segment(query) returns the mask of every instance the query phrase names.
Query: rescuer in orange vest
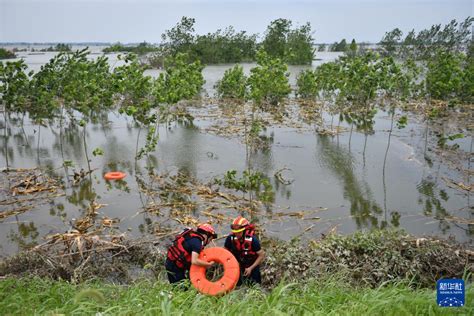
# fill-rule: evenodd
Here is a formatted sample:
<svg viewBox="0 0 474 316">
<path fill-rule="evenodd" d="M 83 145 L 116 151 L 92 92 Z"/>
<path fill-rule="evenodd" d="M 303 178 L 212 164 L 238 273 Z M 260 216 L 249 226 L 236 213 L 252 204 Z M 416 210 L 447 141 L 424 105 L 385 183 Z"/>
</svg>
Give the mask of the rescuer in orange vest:
<svg viewBox="0 0 474 316">
<path fill-rule="evenodd" d="M 210 267 L 214 264 L 213 260 L 209 262 L 199 259 L 199 254 L 211 240 L 217 238 L 214 228 L 209 224 L 200 224 L 196 230 L 188 228 L 178 235 L 176 237 L 172 245 L 169 247 L 165 264 L 169 281 L 171 283 L 175 283 L 183 280 L 186 278 L 192 264 L 205 267 Z"/>
</svg>

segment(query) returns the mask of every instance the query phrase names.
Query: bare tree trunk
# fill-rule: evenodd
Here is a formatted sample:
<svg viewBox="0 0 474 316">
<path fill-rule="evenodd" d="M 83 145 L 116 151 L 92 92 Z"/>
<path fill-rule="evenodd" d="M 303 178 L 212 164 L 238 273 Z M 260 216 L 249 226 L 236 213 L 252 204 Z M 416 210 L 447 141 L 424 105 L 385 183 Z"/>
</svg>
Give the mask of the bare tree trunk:
<svg viewBox="0 0 474 316">
<path fill-rule="evenodd" d="M 351 142 L 353 130 L 353 122 L 351 122 L 351 127 L 349 141 L 349 153 L 351 150 Z"/>
<path fill-rule="evenodd" d="M 24 137 L 25 137 L 25 141 L 29 148 L 29 143 L 28 138 L 24 129 L 24 121 L 25 113 L 23 113 L 21 127 Z"/>
<path fill-rule="evenodd" d="M 471 134 L 471 138 L 470 149 L 468 159 L 468 170 L 466 180 L 466 184 L 469 185 L 470 183 L 471 162 L 472 151 L 473 147 L 473 137 Z M 471 209 L 470 200 L 470 194 L 467 194 L 467 204 L 469 209 Z M 472 213 L 471 211 L 471 215 L 474 215 L 473 211 Z"/>
<path fill-rule="evenodd" d="M 83 130 L 83 142 L 85 154 L 87 162 L 89 174 L 89 175 L 91 179 L 91 174 L 92 170 L 91 170 L 89 158 L 88 153 L 86 141 L 86 125 L 84 125 Z M 90 178 L 91 182 L 91 186 L 92 185 L 92 181 Z"/>
<path fill-rule="evenodd" d="M 39 123 L 38 126 L 38 133 L 37 150 L 37 162 L 39 166 L 40 164 L 40 146 L 39 148 L 40 144 L 41 130 L 41 123 Z"/>
<path fill-rule="evenodd" d="M 364 145 L 363 152 L 363 166 L 365 169 L 366 161 L 366 149 L 368 136 L 366 132 L 365 135 Z"/>
<path fill-rule="evenodd" d="M 390 145 L 394 119 L 394 113 L 393 111 L 391 118 L 391 125 L 389 133 L 388 141 L 386 150 L 384 158 L 383 167 L 382 178 L 383 182 L 384 200 L 384 211 L 385 221 L 387 221 L 387 193 L 386 182 L 385 177 L 386 179 L 386 175 L 385 171 L 387 158 Z"/>
<path fill-rule="evenodd" d="M 4 130 L 4 146 L 6 165 L 6 170 L 8 173 L 9 169 L 8 150 L 8 141 L 9 137 L 8 132 L 8 114 L 5 105 L 4 112 L 4 124 L 5 122 Z"/>
</svg>

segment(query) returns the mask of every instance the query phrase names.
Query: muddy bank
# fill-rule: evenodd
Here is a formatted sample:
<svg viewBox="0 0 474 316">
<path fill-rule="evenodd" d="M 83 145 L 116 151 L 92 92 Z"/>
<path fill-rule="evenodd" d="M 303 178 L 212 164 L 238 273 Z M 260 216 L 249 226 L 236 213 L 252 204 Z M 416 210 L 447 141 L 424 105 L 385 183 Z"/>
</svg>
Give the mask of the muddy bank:
<svg viewBox="0 0 474 316">
<path fill-rule="evenodd" d="M 349 284 L 375 287 L 387 281 L 395 281 L 408 278 L 413 280 L 413 284 L 422 287 L 432 287 L 439 278 L 460 278 L 474 272 L 474 250 L 455 242 L 430 238 L 419 238 L 408 235 L 401 231 L 376 231 L 372 232 L 360 232 L 346 236 L 331 234 L 320 239 L 307 242 L 296 240 L 286 242 L 267 239 L 262 235 L 262 240 L 267 256 L 262 269 L 264 286 L 271 289 L 283 279 L 290 281 L 299 281 L 310 278 L 320 278 L 336 274 L 342 274 Z M 79 282 L 95 279 L 120 283 L 129 283 L 140 278 L 155 279 L 164 277 L 165 245 L 170 242 L 170 237 L 153 237 L 148 239 L 130 240 L 91 235 L 88 239 L 57 243 L 52 247 L 41 246 L 6 259 L 0 262 L 0 276 L 35 276 Z M 80 251 L 76 251 L 77 241 L 86 243 Z"/>
</svg>

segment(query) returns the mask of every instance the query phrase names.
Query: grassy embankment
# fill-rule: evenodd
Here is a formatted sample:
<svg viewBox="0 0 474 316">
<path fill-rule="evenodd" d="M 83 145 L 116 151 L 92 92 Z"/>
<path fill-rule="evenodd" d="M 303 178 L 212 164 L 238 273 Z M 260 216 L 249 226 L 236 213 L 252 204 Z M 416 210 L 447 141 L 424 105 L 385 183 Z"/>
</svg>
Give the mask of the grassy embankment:
<svg viewBox="0 0 474 316">
<path fill-rule="evenodd" d="M 376 288 L 347 286 L 343 281 L 334 278 L 327 281 L 310 280 L 299 283 L 282 283 L 271 291 L 267 291 L 256 288 L 242 288 L 222 297 L 209 297 L 201 295 L 193 289 L 185 291 L 175 288 L 162 281 L 153 282 L 141 281 L 127 286 L 88 282 L 76 285 L 63 281 L 53 281 L 37 278 L 7 279 L 0 281 L 0 314 L 90 314 L 141 314 L 222 315 L 275 315 L 284 314 L 303 315 L 342 315 L 346 314 L 357 315 L 448 315 L 453 314 L 474 315 L 474 287 L 468 286 L 466 292 L 466 306 L 461 308 L 441 308 L 436 305 L 436 292 L 432 289 L 412 289 L 408 282 L 401 282 L 389 284 Z"/>
<path fill-rule="evenodd" d="M 126 243 L 117 249 L 102 250 L 95 248 L 96 253 L 91 251 L 82 253 L 85 257 L 70 258 L 66 249 L 59 248 L 59 254 L 51 249 L 34 250 L 16 255 L 0 262 L 0 274 L 7 277 L 0 281 L 0 315 L 11 314 L 148 314 L 225 315 L 229 314 L 272 315 L 284 314 L 381 315 L 432 315 L 455 314 L 474 315 L 474 290 L 471 277 L 474 270 L 473 252 L 459 244 L 431 238 L 421 238 L 408 235 L 401 231 L 356 232 L 349 236 L 330 235 L 318 241 L 304 242 L 292 241 L 288 242 L 264 240 L 267 256 L 262 267 L 263 289 L 253 288 L 241 288 L 221 298 L 204 296 L 191 289 L 184 291 L 170 286 L 163 276 L 163 251 L 159 251 L 150 243 Z M 439 308 L 436 304 L 435 282 L 442 278 L 461 278 L 465 278 L 467 286 L 466 306 L 462 308 Z M 122 284 L 114 286 L 113 281 Z M 126 244 L 127 251 L 122 251 Z"/>
</svg>

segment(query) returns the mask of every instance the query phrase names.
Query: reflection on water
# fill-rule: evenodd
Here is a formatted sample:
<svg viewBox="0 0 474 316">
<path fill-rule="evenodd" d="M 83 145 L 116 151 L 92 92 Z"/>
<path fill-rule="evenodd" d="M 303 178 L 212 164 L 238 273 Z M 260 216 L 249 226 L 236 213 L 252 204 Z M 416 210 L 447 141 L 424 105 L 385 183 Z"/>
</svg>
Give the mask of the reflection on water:
<svg viewBox="0 0 474 316">
<path fill-rule="evenodd" d="M 445 220 L 445 217 L 450 215 L 445 208 L 442 201 L 446 202 L 450 199 L 445 190 L 439 189 L 436 183 L 436 180 L 431 177 L 427 178 L 423 178 L 417 186 L 420 196 L 418 200 L 418 203 L 423 206 L 424 215 L 432 217 L 439 220 L 439 229 L 444 233 L 446 233 L 450 227 L 450 224 Z"/>
<path fill-rule="evenodd" d="M 350 152 L 335 142 L 331 137 L 325 136 L 318 136 L 317 140 L 319 156 L 321 160 L 322 165 L 330 170 L 342 184 L 344 198 L 350 201 L 350 214 L 353 216 L 358 228 L 373 227 L 378 227 L 378 215 L 382 214 L 382 210 L 378 204 L 374 201 L 369 185 L 364 181 L 358 179 L 354 172 L 354 159 Z"/>
<path fill-rule="evenodd" d="M 25 223 L 23 222 L 19 223 L 16 228 L 11 228 L 9 233 L 7 237 L 9 242 L 17 245 L 19 250 L 24 250 L 32 247 L 38 244 L 37 239 L 39 235 L 37 228 L 33 222 Z"/>
</svg>

